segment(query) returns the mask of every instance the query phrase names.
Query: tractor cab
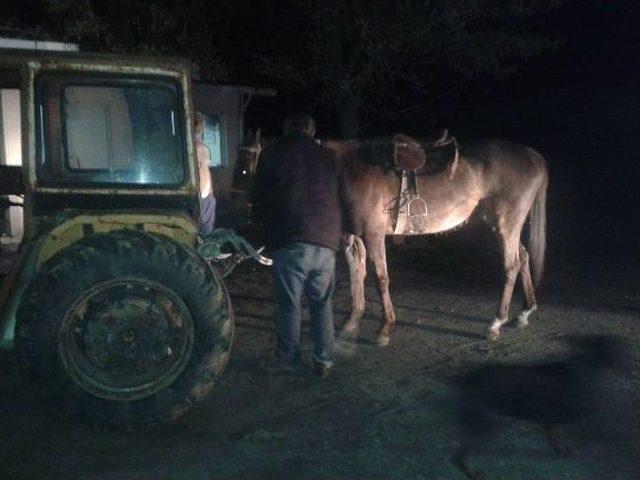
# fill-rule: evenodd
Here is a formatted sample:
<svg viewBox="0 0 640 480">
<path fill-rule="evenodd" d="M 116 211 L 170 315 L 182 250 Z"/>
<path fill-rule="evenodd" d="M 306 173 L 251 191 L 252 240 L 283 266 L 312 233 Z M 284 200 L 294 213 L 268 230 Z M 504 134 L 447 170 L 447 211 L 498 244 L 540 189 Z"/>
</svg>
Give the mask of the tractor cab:
<svg viewBox="0 0 640 480">
<path fill-rule="evenodd" d="M 3 347 L 14 347 L 22 369 L 38 388 L 36 394 L 57 411 L 64 411 L 93 420 L 121 425 L 150 424 L 174 420 L 211 392 L 228 362 L 233 334 L 233 312 L 221 274 L 196 249 L 199 196 L 197 163 L 194 151 L 191 64 L 178 59 L 141 58 L 57 52 L 4 52 L 0 54 L 0 87 L 19 91 L 21 147 L 21 165 L 2 167 L 1 194 L 12 194 L 11 208 L 23 208 L 24 235 L 0 293 L 0 331 Z"/>
</svg>

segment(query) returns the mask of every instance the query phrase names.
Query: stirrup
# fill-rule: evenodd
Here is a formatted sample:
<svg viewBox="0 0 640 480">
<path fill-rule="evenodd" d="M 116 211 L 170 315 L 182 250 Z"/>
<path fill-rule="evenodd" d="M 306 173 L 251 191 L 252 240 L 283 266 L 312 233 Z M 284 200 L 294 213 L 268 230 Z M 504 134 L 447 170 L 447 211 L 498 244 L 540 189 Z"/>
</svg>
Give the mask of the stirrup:
<svg viewBox="0 0 640 480">
<path fill-rule="evenodd" d="M 426 203 L 424 199 L 418 194 L 414 194 L 408 202 L 407 205 L 407 216 L 410 218 L 424 216 L 428 216 L 428 208 Z M 419 208 L 420 212 L 414 212 Z M 414 211 L 412 211 L 412 206 L 413 208 Z"/>
</svg>

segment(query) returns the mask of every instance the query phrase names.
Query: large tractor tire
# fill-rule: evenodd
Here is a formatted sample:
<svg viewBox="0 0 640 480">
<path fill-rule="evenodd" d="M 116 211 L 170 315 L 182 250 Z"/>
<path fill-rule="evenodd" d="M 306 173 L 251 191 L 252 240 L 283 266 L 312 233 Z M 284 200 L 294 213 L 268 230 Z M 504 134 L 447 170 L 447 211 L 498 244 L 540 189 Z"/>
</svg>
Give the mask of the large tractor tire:
<svg viewBox="0 0 640 480">
<path fill-rule="evenodd" d="M 138 428 L 153 424 L 173 421 L 207 396 L 223 373 L 230 355 L 234 325 L 229 296 L 220 276 L 194 251 L 165 236 L 132 230 L 121 230 L 104 234 L 91 235 L 60 251 L 42 266 L 26 291 L 17 314 L 16 343 L 19 358 L 47 403 L 76 417 L 129 428 Z"/>
</svg>

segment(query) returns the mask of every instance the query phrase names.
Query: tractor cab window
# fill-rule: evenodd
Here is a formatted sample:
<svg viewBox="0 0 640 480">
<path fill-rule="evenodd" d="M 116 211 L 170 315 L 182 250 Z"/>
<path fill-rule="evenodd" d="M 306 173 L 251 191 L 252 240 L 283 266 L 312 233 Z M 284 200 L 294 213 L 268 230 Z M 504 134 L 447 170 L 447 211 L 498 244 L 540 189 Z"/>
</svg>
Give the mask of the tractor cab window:
<svg viewBox="0 0 640 480">
<path fill-rule="evenodd" d="M 133 128 L 127 100 L 122 89 L 106 87 L 67 87 L 64 91 L 64 115 L 67 145 L 68 150 L 67 155 L 68 167 L 73 170 L 81 171 L 102 170 L 126 170 L 133 167 Z"/>
<path fill-rule="evenodd" d="M 183 184 L 186 178 L 184 136 L 179 86 L 172 81 L 156 79 L 127 79 L 84 75 L 75 77 L 53 74 L 46 74 L 39 77 L 36 83 L 37 110 L 38 176 L 41 184 L 89 184 L 93 185 L 126 184 L 137 186 L 166 186 Z"/>
</svg>

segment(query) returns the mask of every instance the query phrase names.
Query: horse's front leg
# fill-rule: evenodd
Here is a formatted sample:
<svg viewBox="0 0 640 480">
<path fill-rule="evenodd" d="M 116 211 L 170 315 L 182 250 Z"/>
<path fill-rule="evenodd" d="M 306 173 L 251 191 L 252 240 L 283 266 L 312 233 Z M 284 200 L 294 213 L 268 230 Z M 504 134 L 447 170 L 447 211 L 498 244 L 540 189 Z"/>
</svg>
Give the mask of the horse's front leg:
<svg viewBox="0 0 640 480">
<path fill-rule="evenodd" d="M 360 320 L 364 313 L 365 309 L 365 300 L 364 285 L 366 274 L 366 250 L 363 242 L 361 238 L 352 234 L 348 239 L 345 254 L 349 269 L 352 304 L 350 316 L 348 320 L 342 328 L 342 332 L 346 334 L 354 334 L 358 329 Z"/>
<path fill-rule="evenodd" d="M 384 315 L 384 322 L 378 333 L 377 342 L 379 346 L 386 346 L 389 344 L 391 335 L 395 321 L 395 315 L 389 291 L 389 277 L 387 267 L 386 258 L 385 237 L 384 233 L 376 233 L 374 234 L 369 234 L 365 236 L 370 257 L 374 265 L 377 279 L 377 284 Z"/>
</svg>

